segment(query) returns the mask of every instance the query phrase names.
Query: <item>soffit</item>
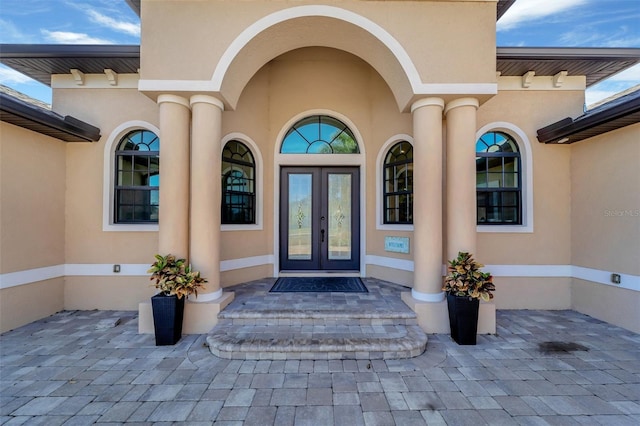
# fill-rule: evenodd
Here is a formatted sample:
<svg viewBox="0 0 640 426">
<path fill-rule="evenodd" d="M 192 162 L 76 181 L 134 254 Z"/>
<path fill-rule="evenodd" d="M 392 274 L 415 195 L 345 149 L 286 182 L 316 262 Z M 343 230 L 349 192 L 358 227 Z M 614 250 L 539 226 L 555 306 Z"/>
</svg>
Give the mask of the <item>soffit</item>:
<svg viewBox="0 0 640 426">
<path fill-rule="evenodd" d="M 586 75 L 586 85 L 591 86 L 627 68 L 640 63 L 640 48 L 547 48 L 525 47 L 497 47 L 497 70 L 503 76 L 521 76 L 533 70 L 537 75 L 552 76 L 562 71 L 567 71 L 569 75 Z"/>
<path fill-rule="evenodd" d="M 497 9 L 497 19 L 498 21 L 515 2 L 517 0 L 498 0 Z M 126 0 L 129 1 L 134 1 L 132 0 Z"/>
<path fill-rule="evenodd" d="M 71 69 L 77 69 L 86 74 L 96 74 L 103 73 L 105 69 L 110 69 L 119 74 L 137 73 L 140 66 L 140 46 L 134 45 L 74 45 L 4 44 L 0 47 L 0 62 L 50 87 L 52 74 L 69 74 Z"/>
</svg>

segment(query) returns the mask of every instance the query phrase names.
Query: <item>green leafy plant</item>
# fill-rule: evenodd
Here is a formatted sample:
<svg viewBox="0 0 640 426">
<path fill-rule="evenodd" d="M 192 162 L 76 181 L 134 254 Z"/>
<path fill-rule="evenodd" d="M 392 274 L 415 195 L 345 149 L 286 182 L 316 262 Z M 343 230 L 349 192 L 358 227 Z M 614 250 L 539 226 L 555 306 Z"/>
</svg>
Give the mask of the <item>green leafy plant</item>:
<svg viewBox="0 0 640 426">
<path fill-rule="evenodd" d="M 191 265 L 187 264 L 186 259 L 176 259 L 176 257 L 170 254 L 164 256 L 157 254 L 155 256 L 156 260 L 147 272 L 151 274 L 150 280 L 154 281 L 154 285 L 162 293 L 166 295 L 175 295 L 180 298 L 193 294 L 197 295 L 197 289 L 205 287 L 202 285 L 208 281 L 200 276 L 200 272 L 192 270 Z"/>
<path fill-rule="evenodd" d="M 459 252 L 457 257 L 453 260 L 449 261 L 448 272 L 442 290 L 452 295 L 467 297 L 474 299 L 481 299 L 485 301 L 489 301 L 494 297 L 492 293 L 495 289 L 493 282 L 493 278 L 491 274 L 480 270 L 484 265 L 481 264 L 474 260 L 471 254 L 464 252 Z"/>
</svg>

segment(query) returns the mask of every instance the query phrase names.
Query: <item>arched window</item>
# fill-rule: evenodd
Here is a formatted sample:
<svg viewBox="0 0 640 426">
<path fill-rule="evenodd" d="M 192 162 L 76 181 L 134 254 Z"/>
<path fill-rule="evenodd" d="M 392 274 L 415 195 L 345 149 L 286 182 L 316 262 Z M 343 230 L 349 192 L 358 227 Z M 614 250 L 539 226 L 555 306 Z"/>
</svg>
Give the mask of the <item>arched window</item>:
<svg viewBox="0 0 640 426">
<path fill-rule="evenodd" d="M 384 224 L 413 224 L 413 154 L 412 145 L 406 141 L 401 141 L 392 146 L 385 157 L 383 179 Z"/>
<path fill-rule="evenodd" d="M 133 130 L 125 135 L 120 141 L 115 152 L 115 202 L 114 223 L 158 223 L 160 171 L 159 160 L 160 140 L 156 134 L 147 130 Z"/>
<path fill-rule="evenodd" d="M 359 148 L 356 140 L 353 134 L 347 125 L 336 119 L 325 115 L 317 115 L 305 118 L 295 123 L 285 136 L 281 146 L 281 153 L 286 154 L 355 154 L 359 153 Z"/>
<path fill-rule="evenodd" d="M 500 132 L 487 132 L 476 142 L 477 223 L 484 225 L 517 225 L 522 223 L 522 192 L 521 159 L 518 147 L 514 139 L 506 133 Z"/>
<path fill-rule="evenodd" d="M 254 224 L 256 213 L 256 178 L 254 157 L 246 145 L 236 140 L 231 140 L 225 144 L 222 155 L 222 205 L 221 218 L 222 224 Z"/>
</svg>

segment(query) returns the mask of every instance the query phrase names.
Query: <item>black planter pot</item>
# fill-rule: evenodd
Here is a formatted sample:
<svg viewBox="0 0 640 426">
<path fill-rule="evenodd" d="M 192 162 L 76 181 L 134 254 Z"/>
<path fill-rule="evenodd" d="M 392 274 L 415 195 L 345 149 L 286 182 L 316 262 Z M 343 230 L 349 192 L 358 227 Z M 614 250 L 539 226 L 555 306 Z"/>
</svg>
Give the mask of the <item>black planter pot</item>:
<svg viewBox="0 0 640 426">
<path fill-rule="evenodd" d="M 447 300 L 451 333 L 452 338 L 460 345 L 475 345 L 476 343 L 479 308 L 479 299 L 472 299 L 468 297 L 458 296 L 447 294 Z"/>
<path fill-rule="evenodd" d="M 156 343 L 157 346 L 168 345 L 173 345 L 181 339 L 185 298 L 179 298 L 176 295 L 168 296 L 158 293 L 151 298 L 153 314 Z"/>
</svg>

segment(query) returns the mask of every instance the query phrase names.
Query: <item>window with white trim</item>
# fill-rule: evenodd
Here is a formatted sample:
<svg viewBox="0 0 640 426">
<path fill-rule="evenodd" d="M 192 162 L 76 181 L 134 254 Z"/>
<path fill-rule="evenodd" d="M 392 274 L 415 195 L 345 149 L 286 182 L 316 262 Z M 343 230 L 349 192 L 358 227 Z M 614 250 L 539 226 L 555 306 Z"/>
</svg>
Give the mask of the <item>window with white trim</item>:
<svg viewBox="0 0 640 426">
<path fill-rule="evenodd" d="M 114 223 L 123 224 L 153 224 L 158 223 L 160 172 L 159 152 L 160 148 L 160 140 L 156 134 L 148 130 L 140 129 L 128 132 L 120 140 L 115 151 L 114 198 Z"/>
<path fill-rule="evenodd" d="M 483 134 L 476 143 L 476 180 L 477 202 L 477 225 L 522 225 L 522 171 L 520 150 L 514 138 L 505 132 L 493 131 Z"/>
<path fill-rule="evenodd" d="M 383 170 L 383 224 L 413 224 L 413 152 L 412 145 L 406 141 L 400 141 L 392 146 L 387 153 L 384 161 Z"/>
<path fill-rule="evenodd" d="M 225 144 L 222 154 L 222 203 L 221 220 L 222 224 L 256 224 L 256 171 L 255 161 L 250 149 L 240 141 L 232 140 Z"/>
</svg>

